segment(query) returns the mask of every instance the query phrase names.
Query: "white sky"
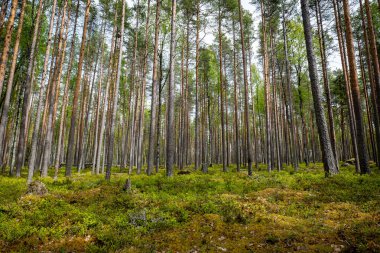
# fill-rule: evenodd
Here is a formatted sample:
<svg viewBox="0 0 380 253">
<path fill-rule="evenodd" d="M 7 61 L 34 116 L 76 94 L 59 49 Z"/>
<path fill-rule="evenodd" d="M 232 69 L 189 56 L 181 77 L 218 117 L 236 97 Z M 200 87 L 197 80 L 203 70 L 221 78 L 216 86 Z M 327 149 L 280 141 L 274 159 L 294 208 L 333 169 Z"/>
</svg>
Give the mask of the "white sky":
<svg viewBox="0 0 380 253">
<path fill-rule="evenodd" d="M 250 3 L 251 0 L 241 0 L 241 3 L 244 9 L 247 10 L 252 14 L 254 30 L 257 31 L 259 23 L 260 23 L 261 19 L 260 13 L 253 4 Z M 331 55 L 328 55 L 328 61 L 329 65 L 332 69 L 336 69 L 341 68 L 341 64 L 339 54 L 339 52 L 332 52 Z M 206 29 L 206 35 L 202 34 L 200 36 L 201 38 L 204 37 L 203 42 L 210 45 L 214 42 L 214 37 L 213 33 L 215 32 L 211 26 L 209 29 Z M 256 66 L 260 68 L 260 66 L 258 66 L 258 60 L 257 62 L 258 57 L 257 53 L 259 45 L 259 40 L 251 41 L 252 45 L 251 44 L 252 52 L 252 59 Z M 126 0 L 128 6 L 133 6 L 137 1 L 138 0 Z"/>
</svg>

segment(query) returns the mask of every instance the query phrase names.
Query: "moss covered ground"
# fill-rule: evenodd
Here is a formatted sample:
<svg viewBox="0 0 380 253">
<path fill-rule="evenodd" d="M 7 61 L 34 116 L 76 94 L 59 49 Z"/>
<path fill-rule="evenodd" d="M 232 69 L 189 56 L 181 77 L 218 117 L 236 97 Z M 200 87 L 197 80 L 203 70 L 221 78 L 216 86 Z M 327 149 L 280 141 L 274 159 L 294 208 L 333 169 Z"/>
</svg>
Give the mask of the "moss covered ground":
<svg viewBox="0 0 380 253">
<path fill-rule="evenodd" d="M 371 175 L 356 175 L 352 167 L 342 167 L 340 174 L 330 178 L 325 178 L 321 163 L 309 167 L 301 166 L 299 172 L 294 173 L 291 168 L 278 172 L 255 171 L 252 177 L 248 177 L 246 172 L 237 173 L 231 168 L 231 172 L 223 173 L 218 165 L 210 168 L 208 174 L 192 171 L 187 175 L 176 175 L 172 178 L 166 178 L 163 172 L 149 177 L 145 175 L 130 175 L 132 186 L 131 191 L 123 191 L 123 185 L 128 177 L 127 173 L 117 173 L 120 169 L 115 169 L 110 182 L 106 182 L 102 175 L 96 176 L 87 171 L 68 179 L 62 176 L 56 181 L 50 178 L 41 179 L 50 192 L 44 196 L 26 194 L 27 187 L 25 177 L 18 179 L 0 175 L 0 251 L 7 252 L 202 252 L 380 252 L 380 175 L 377 168 L 373 168 Z"/>
</svg>

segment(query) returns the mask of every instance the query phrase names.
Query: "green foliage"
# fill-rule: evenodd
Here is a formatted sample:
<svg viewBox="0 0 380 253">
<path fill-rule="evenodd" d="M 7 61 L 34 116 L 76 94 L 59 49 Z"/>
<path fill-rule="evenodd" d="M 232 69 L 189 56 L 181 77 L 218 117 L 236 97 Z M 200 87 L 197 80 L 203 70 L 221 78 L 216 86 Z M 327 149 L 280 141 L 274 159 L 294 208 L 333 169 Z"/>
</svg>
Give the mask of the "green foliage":
<svg viewBox="0 0 380 253">
<path fill-rule="evenodd" d="M 354 174 L 354 167 L 343 168 L 339 175 L 329 178 L 324 177 L 322 164 L 317 164 L 310 167 L 301 164 L 300 171 L 295 173 L 290 167 L 283 171 L 270 173 L 261 168 L 251 177 L 247 177 L 245 172 L 239 173 L 234 172 L 222 173 L 220 166 L 211 167 L 208 174 L 193 171 L 188 175 L 178 175 L 169 179 L 161 173 L 149 177 L 145 175 L 131 175 L 132 189 L 129 193 L 121 189 L 127 177 L 115 167 L 111 182 L 106 182 L 102 176 L 95 176 L 87 172 L 68 179 L 61 178 L 56 181 L 49 178 L 43 180 L 50 193 L 43 197 L 25 194 L 26 190 L 25 180 L 0 176 L 0 246 L 7 251 L 33 251 L 38 243 L 40 250 L 61 251 L 143 251 L 167 250 L 185 252 L 194 249 L 205 251 L 216 250 L 220 247 L 229 250 L 245 251 L 258 249 L 258 244 L 265 251 L 288 251 L 283 249 L 302 247 L 307 251 L 331 252 L 331 245 L 341 245 L 345 250 L 370 251 L 377 251 L 380 234 L 377 225 L 379 221 L 379 210 L 380 176 L 376 169 L 372 175 L 361 176 Z"/>
</svg>

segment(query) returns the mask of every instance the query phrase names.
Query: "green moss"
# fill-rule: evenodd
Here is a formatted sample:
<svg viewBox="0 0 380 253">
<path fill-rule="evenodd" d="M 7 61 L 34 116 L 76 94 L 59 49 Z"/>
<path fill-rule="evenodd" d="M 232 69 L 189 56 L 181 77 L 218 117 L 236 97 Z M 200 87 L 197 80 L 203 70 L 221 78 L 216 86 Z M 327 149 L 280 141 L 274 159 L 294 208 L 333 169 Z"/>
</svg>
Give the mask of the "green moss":
<svg viewBox="0 0 380 253">
<path fill-rule="evenodd" d="M 223 173 L 221 166 L 214 165 L 207 174 L 187 168 L 191 173 L 187 175 L 176 175 L 172 178 L 165 177 L 164 171 L 149 177 L 145 175 L 131 175 L 132 189 L 128 192 L 121 190 L 128 175 L 114 167 L 111 182 L 106 182 L 102 175 L 92 175 L 88 170 L 69 179 L 64 178 L 62 170 L 57 182 L 50 178 L 41 179 L 48 187 L 49 194 L 42 196 L 26 195 L 25 175 L 20 179 L 0 176 L 0 247 L 6 251 L 55 251 L 66 252 L 77 251 L 102 252 L 106 251 L 139 252 L 165 251 L 170 252 L 187 252 L 193 250 L 204 252 L 224 251 L 249 252 L 285 252 L 297 250 L 307 252 L 332 252 L 338 247 L 347 251 L 379 251 L 380 231 L 378 227 L 380 220 L 380 176 L 378 170 L 374 169 L 372 175 L 356 175 L 352 167 L 342 168 L 340 174 L 330 178 L 325 178 L 321 163 L 308 167 L 301 163 L 299 171 L 294 173 L 292 168 L 286 167 L 284 171 L 268 173 L 264 165 L 249 178 L 245 170 L 237 174 L 232 167 L 227 173 Z"/>
</svg>

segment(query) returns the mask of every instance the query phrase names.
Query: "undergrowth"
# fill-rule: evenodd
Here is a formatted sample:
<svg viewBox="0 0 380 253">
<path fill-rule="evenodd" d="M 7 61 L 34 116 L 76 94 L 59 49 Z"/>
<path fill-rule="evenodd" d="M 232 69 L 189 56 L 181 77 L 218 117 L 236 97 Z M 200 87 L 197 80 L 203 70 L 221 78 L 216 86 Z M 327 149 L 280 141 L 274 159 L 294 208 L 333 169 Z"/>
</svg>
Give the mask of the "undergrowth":
<svg viewBox="0 0 380 253">
<path fill-rule="evenodd" d="M 238 173 L 231 168 L 227 173 L 221 172 L 220 166 L 212 166 L 207 174 L 187 168 L 191 173 L 187 175 L 176 175 L 171 178 L 166 178 L 163 171 L 153 176 L 139 175 L 131 175 L 132 190 L 123 192 L 123 185 L 128 177 L 127 173 L 118 173 L 119 169 L 115 168 L 110 182 L 105 181 L 102 175 L 96 176 L 87 171 L 68 179 L 62 176 L 55 181 L 51 178 L 40 179 L 47 186 L 49 193 L 44 196 L 26 195 L 26 177 L 18 179 L 0 175 L 0 252 L 39 252 L 43 251 L 64 252 L 211 252 L 287 252 L 291 251 L 310 252 L 380 252 L 380 175 L 376 167 L 370 175 L 356 175 L 352 167 L 341 167 L 341 174 L 325 179 L 321 163 L 308 167 L 302 165 L 299 171 L 294 173 L 291 168 L 278 172 L 255 171 L 252 177 L 248 177 L 246 171 Z"/>
</svg>

